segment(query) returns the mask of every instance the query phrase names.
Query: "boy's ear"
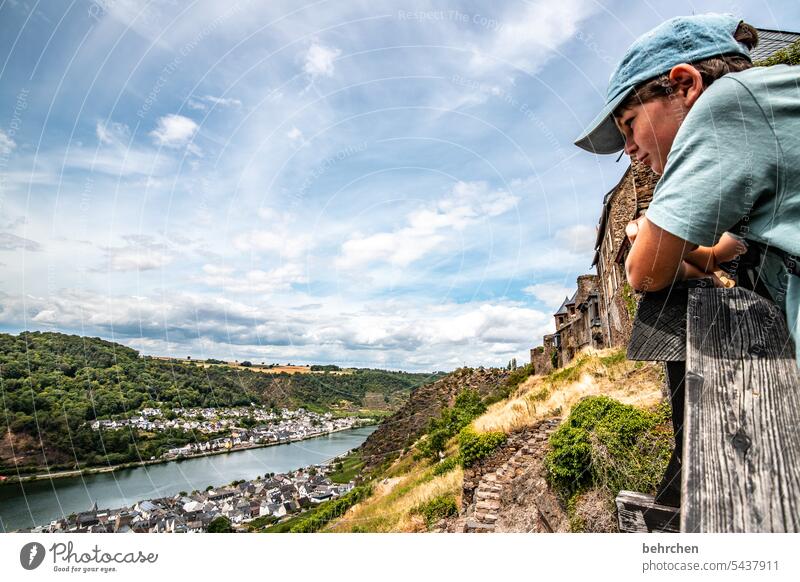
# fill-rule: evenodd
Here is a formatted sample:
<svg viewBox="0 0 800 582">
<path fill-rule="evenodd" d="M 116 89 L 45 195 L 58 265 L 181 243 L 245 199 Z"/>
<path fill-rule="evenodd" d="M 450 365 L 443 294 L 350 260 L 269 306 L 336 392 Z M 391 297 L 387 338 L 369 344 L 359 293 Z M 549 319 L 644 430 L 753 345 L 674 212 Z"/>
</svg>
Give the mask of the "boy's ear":
<svg viewBox="0 0 800 582">
<path fill-rule="evenodd" d="M 688 107 L 692 106 L 702 93 L 704 89 L 702 76 L 696 68 L 686 63 L 682 63 L 672 68 L 669 74 L 669 78 L 671 83 L 674 88 L 674 94 L 682 98 Z"/>
</svg>

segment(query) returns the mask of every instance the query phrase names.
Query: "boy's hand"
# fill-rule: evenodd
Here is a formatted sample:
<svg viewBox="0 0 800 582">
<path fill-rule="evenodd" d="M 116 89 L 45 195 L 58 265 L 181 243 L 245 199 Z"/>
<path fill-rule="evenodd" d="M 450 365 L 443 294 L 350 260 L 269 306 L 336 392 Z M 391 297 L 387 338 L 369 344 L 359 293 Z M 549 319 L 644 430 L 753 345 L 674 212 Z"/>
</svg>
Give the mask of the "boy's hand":
<svg viewBox="0 0 800 582">
<path fill-rule="evenodd" d="M 722 287 L 726 287 L 723 281 L 713 272 L 706 272 L 696 266 L 688 261 L 684 260 L 681 267 L 680 275 L 683 280 L 708 278 L 712 279 L 714 286 L 719 288 Z"/>
<path fill-rule="evenodd" d="M 642 216 L 637 219 L 631 221 L 626 225 L 625 229 L 625 233 L 630 243 L 633 244 L 638 234 L 639 230 L 639 226 L 641 222 L 645 219 L 645 216 Z"/>
</svg>

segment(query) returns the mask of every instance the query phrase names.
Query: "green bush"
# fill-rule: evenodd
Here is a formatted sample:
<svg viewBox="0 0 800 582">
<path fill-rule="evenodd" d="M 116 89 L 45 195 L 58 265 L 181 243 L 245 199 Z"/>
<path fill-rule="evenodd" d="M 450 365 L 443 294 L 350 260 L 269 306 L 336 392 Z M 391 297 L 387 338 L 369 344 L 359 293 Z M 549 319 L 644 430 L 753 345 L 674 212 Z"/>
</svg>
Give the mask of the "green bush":
<svg viewBox="0 0 800 582">
<path fill-rule="evenodd" d="M 220 516 L 211 521 L 208 526 L 207 533 L 229 533 L 233 531 L 228 517 Z"/>
<path fill-rule="evenodd" d="M 796 65 L 800 65 L 800 41 L 798 41 L 777 52 L 768 58 L 755 63 L 756 66 L 770 66 L 779 64 Z"/>
<path fill-rule="evenodd" d="M 625 350 L 621 349 L 608 356 L 600 357 L 600 361 L 604 366 L 609 367 L 619 364 L 627 360 Z"/>
<path fill-rule="evenodd" d="M 433 470 L 433 475 L 438 476 L 446 473 L 452 470 L 458 466 L 460 462 L 460 459 L 458 455 L 447 457 L 447 458 L 436 464 Z"/>
<path fill-rule="evenodd" d="M 638 308 L 638 304 L 634 290 L 626 280 L 623 284 L 621 296 L 624 302 L 630 318 L 634 320 Z"/>
<path fill-rule="evenodd" d="M 291 533 L 309 533 L 316 532 L 332 520 L 342 516 L 352 506 L 371 495 L 372 491 L 370 486 L 360 486 L 353 489 L 349 492 L 338 499 L 326 502 L 320 505 L 313 514 L 295 524 L 290 530 Z"/>
<path fill-rule="evenodd" d="M 452 407 L 443 409 L 438 419 L 434 418 L 430 420 L 427 437 L 417 446 L 423 457 L 433 457 L 445 449 L 447 442 L 475 418 L 481 415 L 486 409 L 486 404 L 482 402 L 479 392 L 467 388 L 458 394 Z"/>
<path fill-rule="evenodd" d="M 506 439 L 506 434 L 499 432 L 477 433 L 469 427 L 465 427 L 459 434 L 459 444 L 461 461 L 463 467 L 469 467 L 492 454 Z"/>
<path fill-rule="evenodd" d="M 514 389 L 531 375 L 534 373 L 533 365 L 529 363 L 512 371 L 506 380 L 506 385 L 510 390 Z"/>
<path fill-rule="evenodd" d="M 438 520 L 448 517 L 458 515 L 458 509 L 454 497 L 447 495 L 441 495 L 417 506 L 411 510 L 411 514 L 421 514 L 425 520 L 426 524 L 429 530 Z"/>
<path fill-rule="evenodd" d="M 653 492 L 664 473 L 671 451 L 672 436 L 668 423 L 668 408 L 662 407 L 655 412 L 644 411 L 603 396 L 587 397 L 574 407 L 568 419 L 550 438 L 551 451 L 544 457 L 549 481 L 565 499 L 590 487 L 600 487 L 615 495 L 623 488 L 647 493 Z"/>
</svg>

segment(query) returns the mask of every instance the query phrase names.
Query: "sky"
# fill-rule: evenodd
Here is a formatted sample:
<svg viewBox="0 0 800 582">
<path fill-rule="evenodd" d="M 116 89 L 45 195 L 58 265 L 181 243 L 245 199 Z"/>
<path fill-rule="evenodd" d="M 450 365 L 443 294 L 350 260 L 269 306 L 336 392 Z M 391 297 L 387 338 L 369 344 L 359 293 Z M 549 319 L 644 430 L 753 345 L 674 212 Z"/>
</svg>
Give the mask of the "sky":
<svg viewBox="0 0 800 582">
<path fill-rule="evenodd" d="M 589 273 L 602 199 L 627 169 L 627 158 L 589 155 L 571 144 L 599 110 L 612 67 L 635 38 L 671 16 L 707 12 L 731 12 L 759 28 L 800 31 L 800 4 L 795 0 L 628 2 L 510 0 L 497 2 L 268 1 L 0 0 L 0 332 L 59 331 L 114 340 L 146 354 L 429 371 L 528 361 L 529 349 L 554 330 L 552 315 L 581 273 Z"/>
</svg>

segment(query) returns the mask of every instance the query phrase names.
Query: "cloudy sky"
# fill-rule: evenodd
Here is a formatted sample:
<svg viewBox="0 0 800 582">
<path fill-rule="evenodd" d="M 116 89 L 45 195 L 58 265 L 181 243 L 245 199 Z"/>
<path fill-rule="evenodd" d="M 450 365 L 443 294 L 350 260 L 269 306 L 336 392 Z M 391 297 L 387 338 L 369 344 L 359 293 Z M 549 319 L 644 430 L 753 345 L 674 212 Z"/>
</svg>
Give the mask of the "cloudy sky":
<svg viewBox="0 0 800 582">
<path fill-rule="evenodd" d="M 429 370 L 526 361 L 528 350 L 553 328 L 551 315 L 579 275 L 589 271 L 602 195 L 616 183 L 628 164 L 581 152 L 571 143 L 599 107 L 612 66 L 634 38 L 670 16 L 711 11 L 732 11 L 757 27 L 800 31 L 800 4 L 795 0 L 677 2 L 522 1 L 488 2 L 272 1 L 0 0 L 0 331 L 55 330 L 112 339 L 150 354 Z"/>
</svg>

